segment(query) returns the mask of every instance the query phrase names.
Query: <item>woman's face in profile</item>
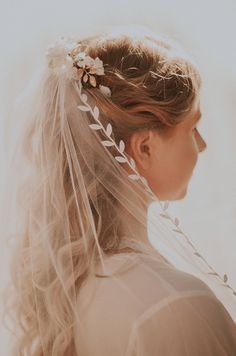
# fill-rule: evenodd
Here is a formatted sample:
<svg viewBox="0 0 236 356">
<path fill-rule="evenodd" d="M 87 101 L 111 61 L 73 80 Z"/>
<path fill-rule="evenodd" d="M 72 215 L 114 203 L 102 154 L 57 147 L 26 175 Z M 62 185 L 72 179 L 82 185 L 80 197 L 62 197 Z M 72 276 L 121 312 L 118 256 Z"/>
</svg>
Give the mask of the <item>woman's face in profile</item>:
<svg viewBox="0 0 236 356">
<path fill-rule="evenodd" d="M 196 127 L 198 121 L 201 115 L 199 102 L 196 102 L 183 121 L 171 129 L 169 137 L 162 137 L 155 131 L 148 131 L 140 133 L 135 133 L 131 139 L 132 154 L 136 162 L 139 173 L 146 178 L 150 187 L 160 200 L 177 200 L 181 199 L 186 195 L 188 184 L 198 159 L 198 154 L 206 149 L 206 144 L 201 135 Z"/>
</svg>

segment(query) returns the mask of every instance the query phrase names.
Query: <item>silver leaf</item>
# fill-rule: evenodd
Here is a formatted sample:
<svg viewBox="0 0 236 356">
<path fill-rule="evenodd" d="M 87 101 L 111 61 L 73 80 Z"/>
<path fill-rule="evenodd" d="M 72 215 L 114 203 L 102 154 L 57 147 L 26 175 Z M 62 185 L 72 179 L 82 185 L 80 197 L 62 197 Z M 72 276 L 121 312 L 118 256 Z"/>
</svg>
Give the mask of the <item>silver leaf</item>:
<svg viewBox="0 0 236 356">
<path fill-rule="evenodd" d="M 90 108 L 82 105 L 78 105 L 77 107 L 82 111 L 90 111 Z"/>
<path fill-rule="evenodd" d="M 113 142 L 109 141 L 102 141 L 102 144 L 105 146 L 112 146 L 115 144 Z"/>
<path fill-rule="evenodd" d="M 97 130 L 102 128 L 100 125 L 96 124 L 90 124 L 89 127 L 90 127 L 94 130 Z"/>
<path fill-rule="evenodd" d="M 120 162 L 123 163 L 123 162 L 127 162 L 127 161 L 124 157 L 120 156 L 116 156 L 115 159 Z"/>
</svg>

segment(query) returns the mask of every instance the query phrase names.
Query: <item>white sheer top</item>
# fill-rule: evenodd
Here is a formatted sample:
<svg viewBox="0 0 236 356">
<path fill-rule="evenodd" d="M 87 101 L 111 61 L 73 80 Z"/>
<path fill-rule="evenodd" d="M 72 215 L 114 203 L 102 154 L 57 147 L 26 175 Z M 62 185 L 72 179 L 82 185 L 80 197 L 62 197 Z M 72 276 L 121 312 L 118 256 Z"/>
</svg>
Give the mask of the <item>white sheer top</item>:
<svg viewBox="0 0 236 356">
<path fill-rule="evenodd" d="M 81 320 L 83 332 L 83 337 L 75 330 L 75 341 L 79 355 L 84 356 L 232 356 L 236 355 L 236 325 L 223 305 L 207 285 L 201 280 L 192 275 L 179 270 L 159 258 L 139 253 L 124 253 L 107 258 L 106 263 L 110 271 L 119 271 L 115 276 L 103 278 L 98 276 L 89 280 L 82 286 L 78 301 L 78 310 Z M 102 269 L 98 269 L 98 273 L 102 273 Z"/>
</svg>

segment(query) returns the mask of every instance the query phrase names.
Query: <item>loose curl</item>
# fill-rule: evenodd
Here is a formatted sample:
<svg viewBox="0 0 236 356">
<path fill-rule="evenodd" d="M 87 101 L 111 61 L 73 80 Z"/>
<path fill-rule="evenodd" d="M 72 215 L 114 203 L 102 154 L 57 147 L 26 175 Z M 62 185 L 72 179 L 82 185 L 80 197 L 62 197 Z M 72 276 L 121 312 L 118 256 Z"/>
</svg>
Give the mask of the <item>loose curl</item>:
<svg viewBox="0 0 236 356">
<path fill-rule="evenodd" d="M 132 134 L 138 130 L 153 129 L 164 135 L 168 135 L 173 127 L 179 123 L 191 109 L 192 105 L 200 90 L 201 80 L 197 67 L 184 52 L 169 39 L 147 35 L 137 36 L 110 33 L 85 38 L 81 41 L 87 46 L 87 53 L 93 58 L 98 57 L 103 61 L 106 75 L 99 77 L 99 84 L 110 87 L 112 94 L 111 98 L 105 96 L 96 88 L 87 89 L 87 91 L 101 111 L 103 121 L 109 120 L 112 124 L 114 137 L 118 140 L 122 138 L 127 145 Z M 21 327 L 21 334 L 12 354 L 37 356 L 50 355 L 76 355 L 73 334 L 74 319 L 70 305 L 58 280 L 54 280 L 53 270 L 51 277 L 53 282 L 44 299 L 32 284 L 30 264 L 30 233 L 27 220 L 25 218 L 22 238 L 15 251 L 12 261 L 12 276 L 13 284 L 8 295 L 13 301 L 9 308 L 14 315 L 15 321 Z M 43 173 L 37 177 L 37 187 L 40 187 L 40 180 L 45 180 L 49 191 L 53 187 L 53 198 L 64 196 L 60 203 L 61 216 L 52 209 L 48 218 L 48 237 L 61 236 L 66 229 L 61 218 L 64 212 L 69 216 L 69 228 L 72 243 L 68 246 L 62 241 L 57 242 L 62 262 L 60 266 L 68 278 L 68 295 L 75 286 L 77 296 L 82 285 L 89 273 L 90 265 L 97 252 L 94 241 L 89 238 L 86 250 L 81 237 L 81 232 L 77 223 L 76 212 L 77 208 L 70 176 L 70 171 L 65 148 L 61 144 L 59 131 L 55 147 L 47 146 L 44 153 L 50 163 L 49 166 L 41 167 Z M 119 231 L 121 221 L 117 213 L 117 203 L 91 174 L 91 183 L 89 187 L 90 202 L 96 223 L 100 246 L 109 255 L 121 252 Z M 37 165 L 36 157 L 31 149 L 33 133 L 39 129 L 36 121 L 27 130 L 22 143 L 28 160 Z M 47 280 L 46 272 L 54 267 L 41 264 L 39 250 L 35 263 L 39 266 L 41 280 Z M 63 260 L 63 253 L 71 249 L 73 258 L 73 276 L 67 269 L 67 262 Z M 42 132 L 45 142 L 52 123 L 49 106 Z M 40 209 L 43 193 L 39 188 L 29 209 Z M 36 304 L 45 315 L 44 326 L 40 331 L 37 321 Z M 57 159 L 58 147 L 63 157 L 53 172 L 53 161 Z M 55 185 L 56 179 L 63 175 L 63 185 Z M 27 194 L 27 182 L 25 182 L 21 191 L 22 196 Z M 43 350 L 39 338 L 44 338 L 47 349 Z M 102 169 L 98 159 L 96 170 Z M 93 202 L 96 198 L 100 206 L 94 206 Z M 109 170 L 103 173 L 109 180 Z M 51 91 L 49 83 L 45 90 Z M 24 283 L 19 284 L 18 275 Z M 37 227 L 40 233 L 40 218 Z M 83 161 L 77 152 L 78 160 Z"/>
</svg>

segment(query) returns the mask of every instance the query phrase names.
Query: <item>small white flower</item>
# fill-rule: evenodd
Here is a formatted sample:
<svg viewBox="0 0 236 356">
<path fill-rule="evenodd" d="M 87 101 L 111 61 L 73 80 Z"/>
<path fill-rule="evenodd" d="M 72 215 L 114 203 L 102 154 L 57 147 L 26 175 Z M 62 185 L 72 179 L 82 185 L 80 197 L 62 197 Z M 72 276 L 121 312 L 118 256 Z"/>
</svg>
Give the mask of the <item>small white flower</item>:
<svg viewBox="0 0 236 356">
<path fill-rule="evenodd" d="M 75 60 L 75 61 L 79 67 L 85 68 L 86 62 L 85 64 L 86 53 L 84 52 L 79 52 L 76 56 L 74 60 Z"/>
<path fill-rule="evenodd" d="M 77 53 L 77 54 L 75 58 L 75 62 L 76 61 L 84 60 L 84 59 L 86 55 L 86 53 L 84 52 L 81 52 Z"/>
<path fill-rule="evenodd" d="M 83 82 L 85 83 L 89 82 L 95 88 L 97 84 L 95 75 L 104 75 L 103 61 L 96 57 L 96 59 L 91 58 L 84 50 L 80 50 L 81 48 L 81 44 L 69 38 L 60 37 L 56 40 L 54 44 L 48 48 L 48 50 L 46 54 L 48 62 L 48 67 L 52 69 L 55 74 L 64 74 L 70 79 L 79 80 L 83 78 Z M 102 93 L 107 96 L 112 96 L 109 87 L 100 86 Z"/>
<path fill-rule="evenodd" d="M 93 60 L 90 56 L 86 56 L 84 60 L 84 62 L 85 66 L 89 67 L 89 68 L 94 66 L 94 58 Z"/>
<path fill-rule="evenodd" d="M 99 85 L 99 89 L 103 94 L 104 95 L 110 97 L 111 95 L 111 91 L 109 87 L 101 85 Z"/>
<path fill-rule="evenodd" d="M 66 72 L 71 70 L 73 66 L 73 62 L 72 58 L 68 55 L 69 50 L 70 50 L 77 45 L 78 46 L 79 45 L 74 42 L 68 42 L 64 37 L 60 37 L 60 38 L 56 40 L 55 44 L 49 47 L 46 53 L 46 57 L 48 62 L 48 67 L 52 69 L 54 73 L 58 74 L 61 73 Z"/>
<path fill-rule="evenodd" d="M 94 66 L 96 70 L 96 74 L 99 75 L 104 75 L 104 72 L 103 61 L 101 60 L 97 57 L 96 58 L 94 61 Z"/>
<path fill-rule="evenodd" d="M 89 56 L 87 56 L 85 52 L 80 52 L 76 55 L 75 60 L 75 61 L 79 67 L 85 68 L 85 66 L 89 68 L 94 66 L 94 59 L 93 59 Z"/>
</svg>

